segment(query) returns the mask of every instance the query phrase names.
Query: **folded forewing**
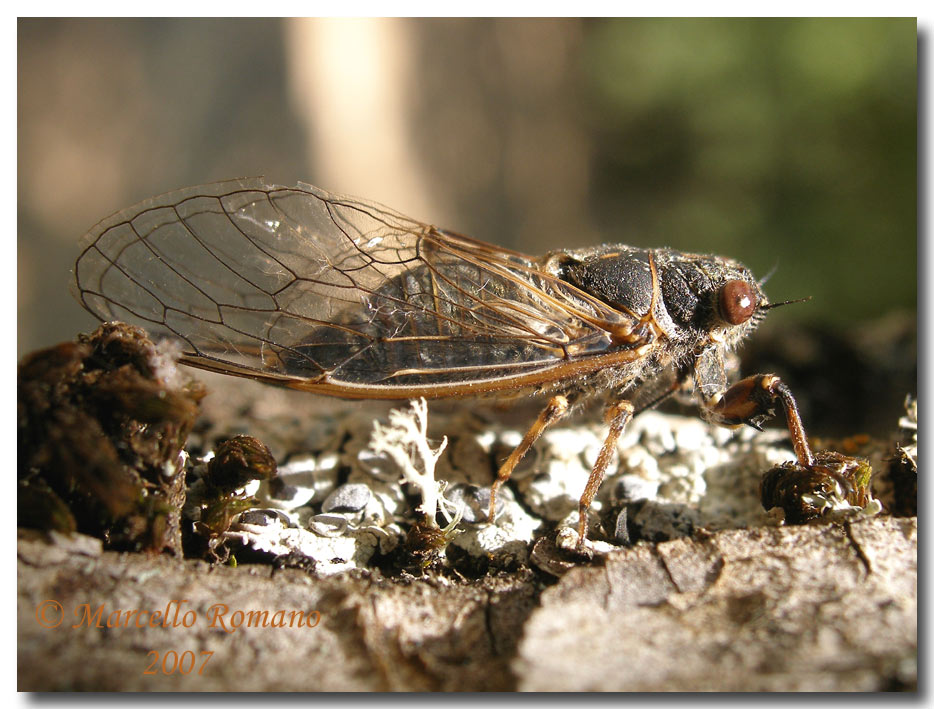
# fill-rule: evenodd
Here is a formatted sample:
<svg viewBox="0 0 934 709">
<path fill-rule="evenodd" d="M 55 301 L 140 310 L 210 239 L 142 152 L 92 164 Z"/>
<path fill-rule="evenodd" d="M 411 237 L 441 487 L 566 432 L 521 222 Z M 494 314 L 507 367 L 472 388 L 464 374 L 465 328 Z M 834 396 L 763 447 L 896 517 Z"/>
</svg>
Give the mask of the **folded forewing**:
<svg viewBox="0 0 934 709">
<path fill-rule="evenodd" d="M 387 396 L 395 389 L 407 394 L 418 388 L 448 392 L 502 388 L 509 381 L 560 370 L 572 362 L 609 352 L 612 331 L 627 328 L 627 317 L 560 280 L 537 270 L 533 259 L 423 224 L 376 204 L 331 194 L 307 185 L 290 188 L 268 185 L 260 178 L 190 188 L 151 199 L 110 217 L 90 231 L 76 266 L 77 296 L 101 320 L 125 320 L 182 340 L 187 362 L 211 369 L 340 394 Z"/>
</svg>

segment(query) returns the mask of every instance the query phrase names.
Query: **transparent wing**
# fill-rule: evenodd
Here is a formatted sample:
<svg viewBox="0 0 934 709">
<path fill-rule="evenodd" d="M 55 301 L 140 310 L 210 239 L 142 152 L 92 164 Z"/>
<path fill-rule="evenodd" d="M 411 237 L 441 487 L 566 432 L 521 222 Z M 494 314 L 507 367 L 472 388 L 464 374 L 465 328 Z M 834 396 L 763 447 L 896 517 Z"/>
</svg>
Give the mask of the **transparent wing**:
<svg viewBox="0 0 934 709">
<path fill-rule="evenodd" d="M 75 269 L 78 300 L 101 320 L 121 319 L 181 339 L 187 352 L 182 360 L 200 367 L 345 396 L 401 397 L 416 394 L 441 396 L 486 391 L 563 376 L 562 371 L 579 371 L 581 361 L 609 352 L 614 333 L 631 331 L 631 319 L 566 283 L 537 270 L 533 259 L 420 223 L 379 205 L 329 194 L 312 186 L 278 187 L 251 178 L 190 188 L 148 200 L 106 219 L 89 232 Z"/>
</svg>

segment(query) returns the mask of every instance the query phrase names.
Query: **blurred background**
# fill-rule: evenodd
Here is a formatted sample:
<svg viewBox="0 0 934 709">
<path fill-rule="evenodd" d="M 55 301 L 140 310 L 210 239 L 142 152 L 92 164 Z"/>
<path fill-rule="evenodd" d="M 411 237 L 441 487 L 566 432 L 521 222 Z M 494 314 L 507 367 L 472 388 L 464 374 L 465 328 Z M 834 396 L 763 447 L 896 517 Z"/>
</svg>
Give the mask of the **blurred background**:
<svg viewBox="0 0 934 709">
<path fill-rule="evenodd" d="M 916 93 L 917 28 L 914 19 L 636 20 L 90 20 L 19 20 L 18 30 L 18 355 L 71 338 L 97 324 L 70 296 L 70 272 L 81 236 L 100 219 L 143 198 L 193 184 L 261 174 L 282 185 L 303 181 L 386 204 L 418 219 L 530 253 L 613 242 L 731 255 L 763 275 L 775 269 L 766 287 L 772 301 L 814 296 L 810 302 L 774 311 L 767 327 L 781 329 L 799 318 L 840 327 L 899 312 L 914 320 L 917 296 Z"/>
</svg>

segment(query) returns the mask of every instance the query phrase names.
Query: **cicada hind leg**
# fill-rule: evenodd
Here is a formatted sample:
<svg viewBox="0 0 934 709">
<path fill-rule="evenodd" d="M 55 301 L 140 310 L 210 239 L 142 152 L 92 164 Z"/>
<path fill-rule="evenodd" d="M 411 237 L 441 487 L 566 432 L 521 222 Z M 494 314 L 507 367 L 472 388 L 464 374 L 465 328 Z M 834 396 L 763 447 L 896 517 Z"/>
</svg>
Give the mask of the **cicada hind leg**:
<svg viewBox="0 0 934 709">
<path fill-rule="evenodd" d="M 546 406 L 522 440 L 500 467 L 497 477 L 491 488 L 490 502 L 488 516 L 489 523 L 493 523 L 495 516 L 496 494 L 500 487 L 508 481 L 514 469 L 532 446 L 544 432 L 546 428 L 562 418 L 566 415 L 570 407 L 567 397 L 560 394 L 551 398 Z"/>
</svg>

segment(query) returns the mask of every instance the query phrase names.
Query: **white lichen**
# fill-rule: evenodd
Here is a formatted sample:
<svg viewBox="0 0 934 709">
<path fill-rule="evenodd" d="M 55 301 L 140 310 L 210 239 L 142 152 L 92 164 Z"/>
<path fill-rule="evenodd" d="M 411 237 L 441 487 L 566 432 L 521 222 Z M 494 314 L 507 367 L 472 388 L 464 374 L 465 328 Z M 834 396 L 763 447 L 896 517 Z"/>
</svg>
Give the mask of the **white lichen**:
<svg viewBox="0 0 934 709">
<path fill-rule="evenodd" d="M 427 436 L 427 404 L 424 398 L 411 401 L 408 409 L 394 409 L 390 411 L 388 426 L 375 421 L 369 448 L 375 453 L 390 456 L 401 472 L 403 481 L 414 485 L 420 492 L 422 501 L 418 508 L 424 517 L 427 525 L 437 527 L 436 516 L 439 509 L 448 523 L 441 531 L 449 535 L 461 519 L 464 506 L 456 506 L 442 496 L 446 482 L 435 480 L 435 468 L 447 444 L 447 437 L 443 438 L 437 448 L 432 448 Z"/>
</svg>

